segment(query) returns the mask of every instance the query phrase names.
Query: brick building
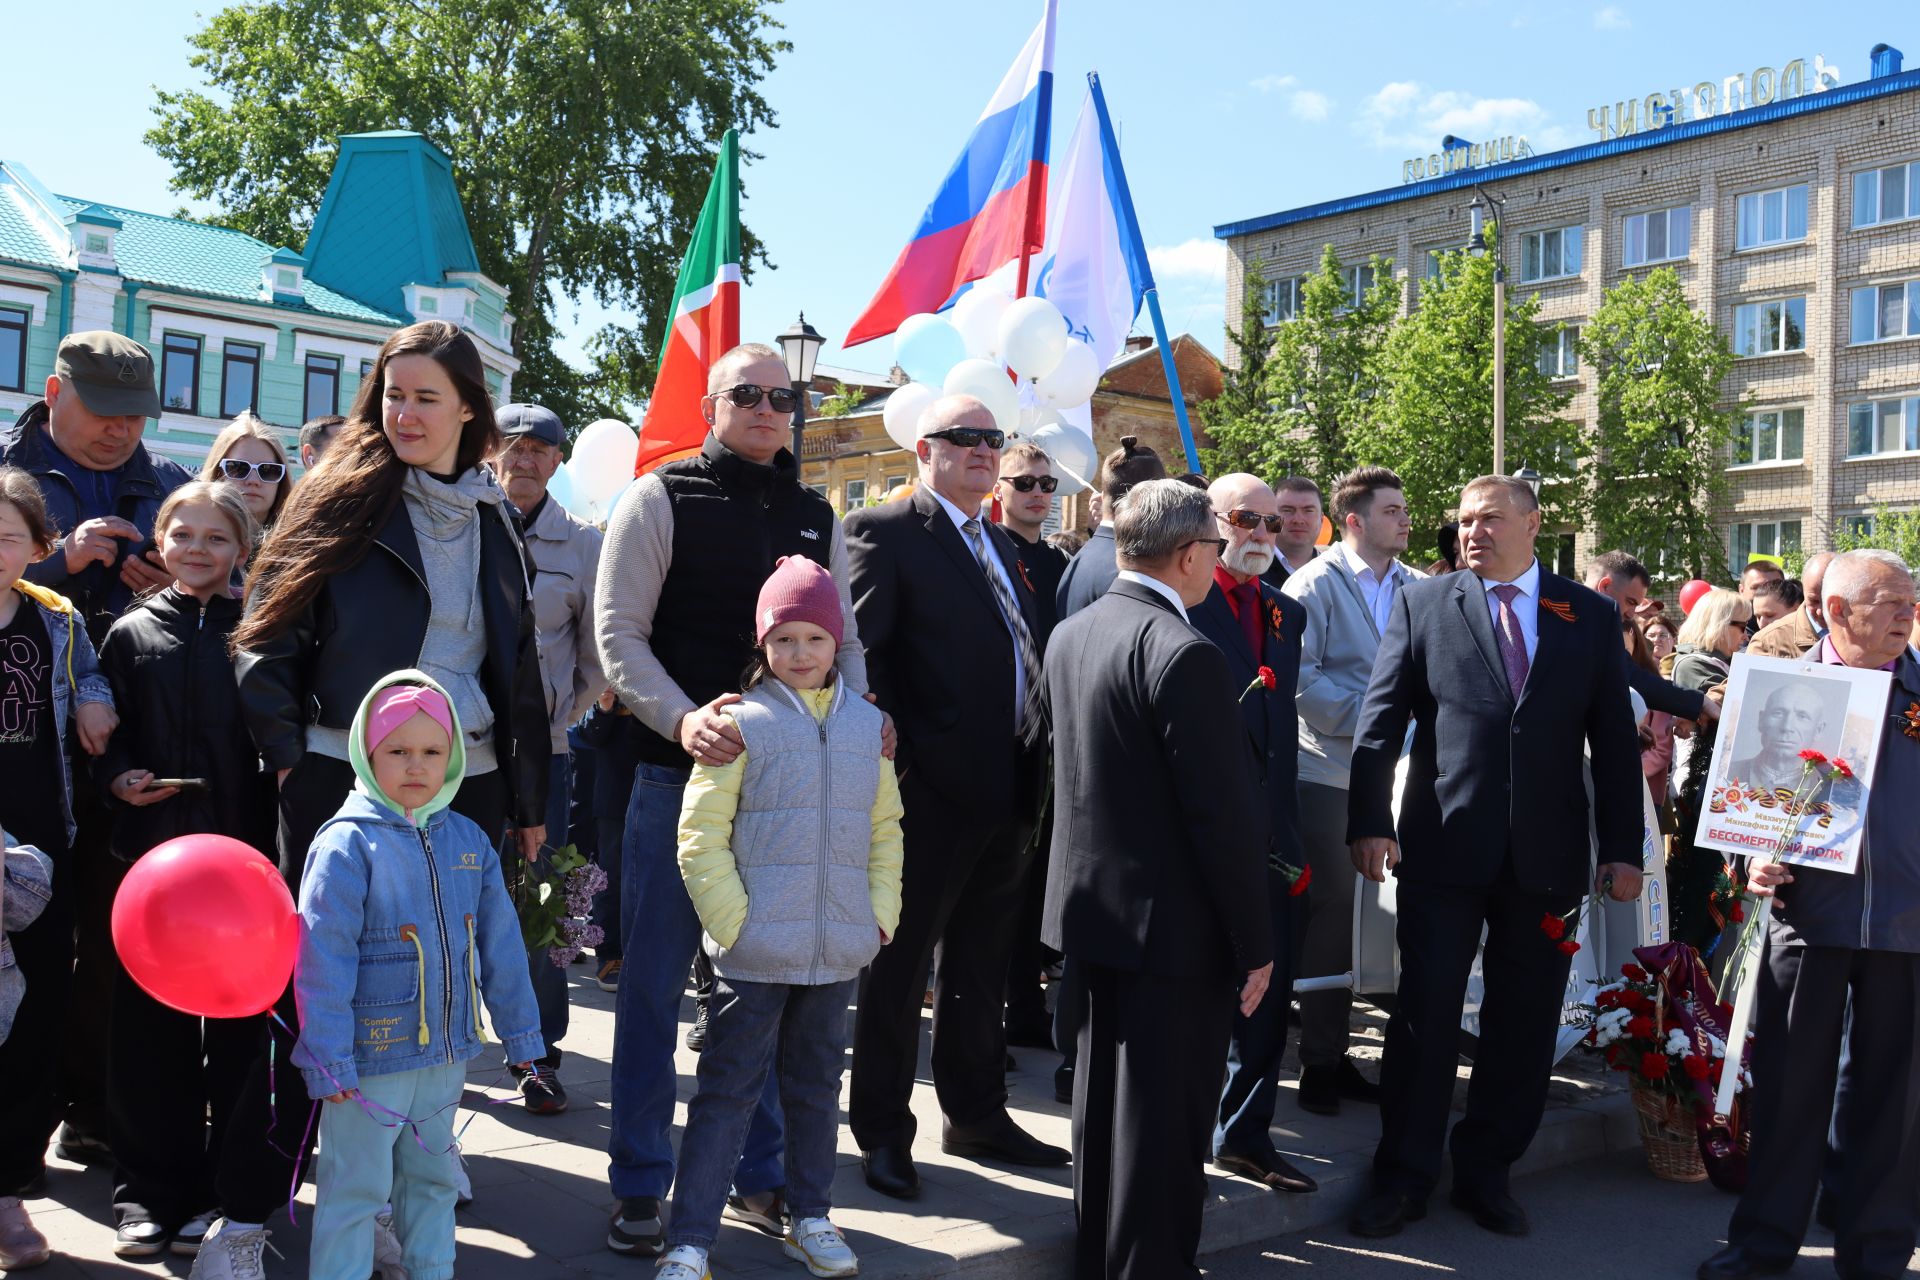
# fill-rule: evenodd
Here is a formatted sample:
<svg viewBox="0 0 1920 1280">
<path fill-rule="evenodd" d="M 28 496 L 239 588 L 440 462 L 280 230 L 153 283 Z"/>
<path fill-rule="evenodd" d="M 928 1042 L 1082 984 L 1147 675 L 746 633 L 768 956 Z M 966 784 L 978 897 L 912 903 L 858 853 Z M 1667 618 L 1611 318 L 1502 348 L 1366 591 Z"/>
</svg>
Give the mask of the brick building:
<svg viewBox="0 0 1920 1280">
<path fill-rule="evenodd" d="M 1405 185 L 1215 227 L 1229 248 L 1228 312 L 1237 315 L 1248 263 L 1258 263 L 1270 285 L 1269 320 L 1284 324 L 1302 277 L 1316 269 L 1325 244 L 1356 268 L 1375 253 L 1392 261 L 1405 308 L 1415 306 L 1434 251 L 1460 248 L 1468 239 L 1468 204 L 1479 186 L 1505 199 L 1499 244 L 1510 288 L 1539 294 L 1542 322 L 1578 326 L 1598 308 L 1607 287 L 1656 267 L 1674 267 L 1692 304 L 1726 333 L 1739 359 L 1723 384 L 1726 402 L 1746 409 L 1727 463 L 1731 489 L 1721 518 L 1731 568 L 1753 553 L 1825 549 L 1840 522 L 1869 522 L 1874 509 L 1920 506 L 1920 72 L 1903 72 L 1900 52 L 1883 44 L 1873 49 L 1867 78 L 1833 86 L 1798 62 L 1740 78 L 1741 110 L 1711 81 L 1672 98 L 1658 93 L 1589 120 L 1605 140 L 1556 152 L 1492 159 L 1527 150 L 1448 139 L 1441 154 L 1404 166 Z M 1573 395 L 1567 414 L 1591 425 L 1597 413 L 1594 380 L 1565 343 L 1542 360 Z M 1575 561 L 1599 549 L 1566 538 L 1561 560 Z M 1509 466 L 1521 465 L 1509 440 Z"/>
</svg>

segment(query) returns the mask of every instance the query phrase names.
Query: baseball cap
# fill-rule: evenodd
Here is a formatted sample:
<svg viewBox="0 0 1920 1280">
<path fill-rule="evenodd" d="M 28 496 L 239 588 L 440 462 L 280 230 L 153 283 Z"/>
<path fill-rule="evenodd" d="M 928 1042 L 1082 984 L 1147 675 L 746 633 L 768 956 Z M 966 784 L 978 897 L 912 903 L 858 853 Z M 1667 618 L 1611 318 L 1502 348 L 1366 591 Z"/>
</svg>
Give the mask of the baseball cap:
<svg viewBox="0 0 1920 1280">
<path fill-rule="evenodd" d="M 138 415 L 157 419 L 162 413 L 162 404 L 157 391 L 152 357 L 146 348 L 128 337 L 108 331 L 82 331 L 65 336 L 58 348 L 53 372 L 70 382 L 88 411 L 103 417 Z"/>
<path fill-rule="evenodd" d="M 498 428 L 504 438 L 511 439 L 529 435 L 542 442 L 557 447 L 564 447 L 566 438 L 563 424 L 557 415 L 542 406 L 531 404 L 509 404 L 495 414 Z"/>
</svg>

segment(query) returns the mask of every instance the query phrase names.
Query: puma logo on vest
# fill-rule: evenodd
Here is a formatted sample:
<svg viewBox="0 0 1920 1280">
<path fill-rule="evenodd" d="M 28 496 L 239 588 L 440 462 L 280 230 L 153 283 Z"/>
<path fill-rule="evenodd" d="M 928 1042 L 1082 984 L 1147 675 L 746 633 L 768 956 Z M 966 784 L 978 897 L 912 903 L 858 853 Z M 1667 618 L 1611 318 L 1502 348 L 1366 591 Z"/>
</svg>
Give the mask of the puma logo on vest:
<svg viewBox="0 0 1920 1280">
<path fill-rule="evenodd" d="M 820 537 L 819 530 L 804 528 L 799 531 L 802 538 L 817 541 Z"/>
</svg>

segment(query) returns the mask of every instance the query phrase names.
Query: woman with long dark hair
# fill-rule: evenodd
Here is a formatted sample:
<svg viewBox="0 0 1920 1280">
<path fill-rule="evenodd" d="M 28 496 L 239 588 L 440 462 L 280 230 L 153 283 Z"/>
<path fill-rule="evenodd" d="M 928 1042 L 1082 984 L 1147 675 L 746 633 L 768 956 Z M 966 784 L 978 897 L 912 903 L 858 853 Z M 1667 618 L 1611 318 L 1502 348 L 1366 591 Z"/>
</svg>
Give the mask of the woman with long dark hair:
<svg viewBox="0 0 1920 1280">
<path fill-rule="evenodd" d="M 399 668 L 422 668 L 451 692 L 465 733 L 467 775 L 452 805 L 498 841 L 510 825 L 529 857 L 541 847 L 550 745 L 524 554 L 505 497 L 481 461 L 497 448 L 497 431 L 478 352 L 465 333 L 443 321 L 402 328 L 386 342 L 322 462 L 295 488 L 250 574 L 246 612 L 234 636 L 237 675 L 250 728 L 264 760 L 280 777 L 279 851 L 282 870 L 296 883 L 312 836 L 354 786 L 347 733 L 362 699 L 381 677 Z"/>
</svg>

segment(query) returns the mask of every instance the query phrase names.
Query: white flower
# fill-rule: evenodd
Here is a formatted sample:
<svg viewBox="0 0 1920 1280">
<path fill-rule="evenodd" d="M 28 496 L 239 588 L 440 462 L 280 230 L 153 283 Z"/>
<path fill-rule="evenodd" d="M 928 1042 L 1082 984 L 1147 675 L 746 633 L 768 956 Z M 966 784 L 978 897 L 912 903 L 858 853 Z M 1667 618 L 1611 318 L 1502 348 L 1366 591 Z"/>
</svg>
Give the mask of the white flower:
<svg viewBox="0 0 1920 1280">
<path fill-rule="evenodd" d="M 1668 1034 L 1664 1048 L 1666 1053 L 1672 1055 L 1683 1055 L 1691 1051 L 1692 1046 L 1690 1041 L 1684 1032 L 1678 1029 L 1671 1029 Z"/>
</svg>

